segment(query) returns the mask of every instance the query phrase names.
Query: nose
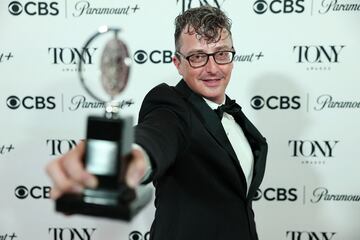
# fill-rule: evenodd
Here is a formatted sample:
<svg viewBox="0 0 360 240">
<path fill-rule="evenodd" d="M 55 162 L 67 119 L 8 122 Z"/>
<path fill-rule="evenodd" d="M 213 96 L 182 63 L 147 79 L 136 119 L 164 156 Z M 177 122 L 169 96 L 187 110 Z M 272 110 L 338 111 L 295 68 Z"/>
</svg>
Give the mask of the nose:
<svg viewBox="0 0 360 240">
<path fill-rule="evenodd" d="M 215 56 L 209 56 L 209 58 L 207 64 L 205 66 L 205 71 L 207 71 L 209 73 L 214 73 L 218 71 L 218 64 L 215 62 L 214 57 Z"/>
</svg>

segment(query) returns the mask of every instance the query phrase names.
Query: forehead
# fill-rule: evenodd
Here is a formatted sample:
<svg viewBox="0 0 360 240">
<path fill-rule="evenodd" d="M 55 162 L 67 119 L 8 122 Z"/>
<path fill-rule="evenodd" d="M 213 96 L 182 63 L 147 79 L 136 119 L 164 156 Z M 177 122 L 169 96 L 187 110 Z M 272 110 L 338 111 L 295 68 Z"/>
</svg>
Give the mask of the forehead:
<svg viewBox="0 0 360 240">
<path fill-rule="evenodd" d="M 202 36 L 198 34 L 190 28 L 189 32 L 186 27 L 182 32 L 180 36 L 180 42 L 181 46 L 180 50 L 185 53 L 186 53 L 194 51 L 200 51 L 211 52 L 218 49 L 231 48 L 232 46 L 232 40 L 231 35 L 226 29 L 222 29 L 219 40 L 215 41 L 210 41 L 203 36 Z M 220 33 L 220 28 L 219 31 Z"/>
</svg>

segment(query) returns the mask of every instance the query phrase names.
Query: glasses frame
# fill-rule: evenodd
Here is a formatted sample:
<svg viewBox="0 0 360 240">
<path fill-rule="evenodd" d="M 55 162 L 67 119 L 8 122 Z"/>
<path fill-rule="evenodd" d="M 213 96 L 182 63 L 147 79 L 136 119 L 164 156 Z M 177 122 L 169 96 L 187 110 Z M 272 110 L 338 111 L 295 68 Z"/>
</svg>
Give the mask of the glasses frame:
<svg viewBox="0 0 360 240">
<path fill-rule="evenodd" d="M 204 66 L 208 63 L 210 55 L 211 56 L 212 56 L 215 63 L 219 65 L 224 65 L 232 63 L 236 52 L 232 46 L 232 50 L 222 50 L 211 53 L 208 53 L 202 52 L 199 54 L 204 54 L 208 57 L 207 58 L 205 62 L 205 63 L 199 66 L 193 66 L 190 60 L 189 59 L 193 56 L 200 53 L 196 53 L 186 56 L 179 51 L 177 51 L 174 53 L 182 57 L 188 61 L 189 65 L 193 68 L 200 68 Z M 216 59 L 215 60 L 215 55 L 222 52 L 227 52 L 232 54 L 230 62 L 226 63 L 218 63 Z"/>
</svg>

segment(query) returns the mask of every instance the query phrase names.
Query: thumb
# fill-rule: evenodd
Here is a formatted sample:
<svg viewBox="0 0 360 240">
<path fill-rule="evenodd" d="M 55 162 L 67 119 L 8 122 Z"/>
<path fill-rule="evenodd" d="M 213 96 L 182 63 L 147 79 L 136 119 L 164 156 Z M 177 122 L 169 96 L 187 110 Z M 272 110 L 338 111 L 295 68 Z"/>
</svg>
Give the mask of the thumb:
<svg viewBox="0 0 360 240">
<path fill-rule="evenodd" d="M 130 187 L 133 188 L 137 187 L 140 183 L 145 174 L 146 168 L 146 162 L 143 154 L 141 151 L 137 149 L 133 149 L 132 151 L 131 158 L 128 164 L 127 171 L 125 177 L 126 184 Z"/>
</svg>

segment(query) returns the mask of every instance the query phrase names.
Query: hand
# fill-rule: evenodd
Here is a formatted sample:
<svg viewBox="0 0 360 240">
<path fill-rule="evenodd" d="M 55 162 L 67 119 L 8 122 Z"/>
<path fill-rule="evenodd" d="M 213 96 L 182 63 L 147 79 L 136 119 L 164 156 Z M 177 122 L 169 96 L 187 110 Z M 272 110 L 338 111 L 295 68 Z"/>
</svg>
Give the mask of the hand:
<svg viewBox="0 0 360 240">
<path fill-rule="evenodd" d="M 46 171 L 49 176 L 53 182 L 53 186 L 50 193 L 50 197 L 53 199 L 59 198 L 62 194 L 71 192 L 76 193 L 80 193 L 85 187 L 94 188 L 99 184 L 97 178 L 86 171 L 83 165 L 82 159 L 85 151 L 85 142 L 81 141 L 77 146 L 67 153 L 59 158 L 52 161 L 46 167 Z"/>
<path fill-rule="evenodd" d="M 81 141 L 76 147 L 61 157 L 50 162 L 46 167 L 46 171 L 53 182 L 53 186 L 50 195 L 51 198 L 55 200 L 65 193 L 81 193 L 84 188 L 96 188 L 98 184 L 98 181 L 96 177 L 85 170 L 82 159 L 85 151 L 85 142 Z M 147 165 L 142 150 L 137 149 L 133 149 L 131 154 L 126 160 L 127 171 L 125 173 L 125 181 L 128 186 L 134 188 L 138 186 L 144 175 L 147 168 Z"/>
</svg>

